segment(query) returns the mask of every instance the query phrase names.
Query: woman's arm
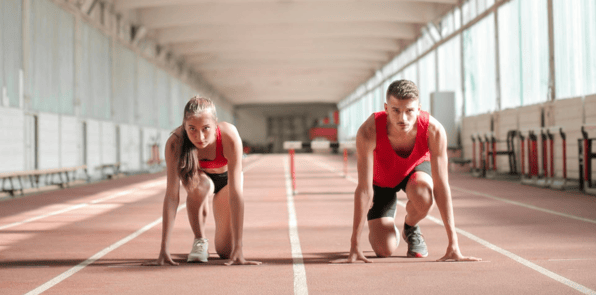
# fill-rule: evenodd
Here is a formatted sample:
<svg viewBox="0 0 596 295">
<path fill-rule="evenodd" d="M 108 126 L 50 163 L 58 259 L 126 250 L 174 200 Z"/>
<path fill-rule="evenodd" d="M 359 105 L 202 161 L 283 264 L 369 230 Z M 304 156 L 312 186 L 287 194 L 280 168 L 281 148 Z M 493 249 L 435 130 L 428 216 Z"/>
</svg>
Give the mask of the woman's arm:
<svg viewBox="0 0 596 295">
<path fill-rule="evenodd" d="M 169 242 L 179 203 L 179 196 L 180 182 L 178 174 L 178 161 L 180 145 L 179 139 L 172 135 L 166 144 L 165 157 L 167 168 L 167 184 L 163 207 L 162 236 L 160 255 L 157 260 L 146 264 L 147 265 L 157 265 L 161 266 L 166 264 L 175 265 L 179 265 L 171 259 L 169 248 Z"/>
<path fill-rule="evenodd" d="M 241 139 L 236 128 L 233 125 L 223 122 L 220 127 L 222 134 L 223 153 L 228 161 L 228 176 L 229 198 L 231 213 L 232 239 L 232 252 L 229 260 L 225 265 L 240 264 L 249 264 L 256 265 L 262 263 L 253 261 L 246 261 L 243 256 L 242 248 L 244 211 L 243 190 L 242 157 L 242 144 Z"/>
</svg>

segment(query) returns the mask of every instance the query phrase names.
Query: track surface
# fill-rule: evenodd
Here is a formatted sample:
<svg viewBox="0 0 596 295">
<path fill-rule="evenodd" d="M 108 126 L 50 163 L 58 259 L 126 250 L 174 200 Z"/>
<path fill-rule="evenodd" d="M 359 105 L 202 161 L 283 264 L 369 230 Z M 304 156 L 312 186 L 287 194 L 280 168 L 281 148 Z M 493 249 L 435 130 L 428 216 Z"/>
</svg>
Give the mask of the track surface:
<svg viewBox="0 0 596 295">
<path fill-rule="evenodd" d="M 180 266 L 156 267 L 140 266 L 144 262 L 158 257 L 161 234 L 161 211 L 165 188 L 165 174 L 141 175 L 37 194 L 0 202 L 0 294 L 7 294 L 269 294 L 538 294 L 596 294 L 596 197 L 573 192 L 564 192 L 527 186 L 512 182 L 480 179 L 464 174 L 451 174 L 450 179 L 460 246 L 464 255 L 481 257 L 484 261 L 475 263 L 435 263 L 444 253 L 448 242 L 436 206 L 420 225 L 429 247 L 430 256 L 422 259 L 405 258 L 406 244 L 401 240 L 398 251 L 390 258 L 376 259 L 368 242 L 366 228 L 361 238 L 365 253 L 374 263 L 343 264 L 334 262 L 347 257 L 351 232 L 356 171 L 354 159 L 350 159 L 348 177 L 344 177 L 341 156 L 316 154 L 297 154 L 296 159 L 297 194 L 292 195 L 286 155 L 252 155 L 245 160 L 245 207 L 244 254 L 247 259 L 263 261 L 261 266 L 225 266 L 210 244 L 210 261 L 205 264 L 189 264 L 185 262 L 193 237 L 184 207 L 178 212 L 170 246 L 171 253 Z M 213 242 L 214 230 L 213 216 L 208 216 L 207 235 Z M 398 207 L 396 222 L 400 231 L 403 223 L 404 208 Z M 405 194 L 398 193 L 399 200 L 405 203 Z M 180 201 L 183 206 L 186 195 L 182 192 Z"/>
</svg>

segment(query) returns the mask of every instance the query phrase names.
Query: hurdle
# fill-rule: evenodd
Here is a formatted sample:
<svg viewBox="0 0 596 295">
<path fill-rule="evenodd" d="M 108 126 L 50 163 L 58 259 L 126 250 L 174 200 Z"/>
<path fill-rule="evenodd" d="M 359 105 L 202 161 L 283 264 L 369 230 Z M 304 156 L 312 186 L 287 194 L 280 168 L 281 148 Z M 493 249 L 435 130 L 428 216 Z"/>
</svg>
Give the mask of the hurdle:
<svg viewBox="0 0 596 295">
<path fill-rule="evenodd" d="M 592 131 L 596 130 L 596 125 L 590 125 L 586 124 L 581 127 L 582 138 L 578 139 L 578 149 L 580 180 L 579 178 L 580 185 L 580 189 L 585 193 L 596 195 L 596 185 L 593 184 L 591 179 L 592 173 L 592 160 L 596 157 L 596 153 L 592 153 L 592 143 L 596 138 L 589 138 L 588 131 Z"/>
<path fill-rule="evenodd" d="M 293 194 L 297 194 L 296 185 L 295 160 L 295 150 L 300 149 L 304 149 L 309 148 L 313 150 L 322 149 L 343 149 L 343 176 L 348 178 L 348 150 L 353 150 L 357 147 L 354 141 L 339 142 L 321 141 L 301 142 L 303 141 L 285 141 L 283 144 L 283 148 L 289 152 L 291 176 L 292 180 L 292 186 Z"/>
<path fill-rule="evenodd" d="M 486 160 L 483 153 L 484 147 L 483 143 L 482 138 L 479 133 L 475 133 L 471 135 L 472 143 L 472 175 L 476 177 L 484 177 L 486 173 Z"/>
<path fill-rule="evenodd" d="M 508 147 L 504 150 L 497 150 L 497 143 L 502 141 L 497 140 L 494 132 L 486 132 L 485 139 L 491 143 L 487 145 L 487 172 L 486 177 L 491 178 L 495 177 L 498 171 L 497 168 L 497 156 L 504 155 L 508 156 L 509 168 L 509 174 L 517 174 L 517 167 L 515 155 L 515 149 L 514 140 L 517 135 L 517 130 L 509 130 L 507 133 L 506 143 Z"/>
<path fill-rule="evenodd" d="M 549 141 L 550 153 L 550 171 L 547 182 L 548 186 L 555 189 L 559 189 L 563 190 L 567 187 L 568 183 L 567 177 L 566 150 L 566 134 L 561 126 L 554 126 L 546 129 L 546 133 Z M 562 142 L 562 178 L 556 178 L 554 172 L 555 168 L 554 161 L 554 140 L 557 130 Z"/>
<path fill-rule="evenodd" d="M 548 179 L 549 175 L 548 162 L 549 164 L 548 151 L 548 139 L 547 134 L 544 127 L 539 130 L 540 136 L 540 140 L 541 138 L 540 144 L 542 152 L 542 174 L 539 174 L 539 176 L 535 183 L 536 186 L 545 187 L 549 186 Z M 538 154 L 536 154 L 536 158 L 538 158 Z M 535 131 L 538 133 L 538 130 Z M 550 170 L 553 171 L 553 169 Z"/>
<path fill-rule="evenodd" d="M 521 142 L 521 150 L 522 148 L 521 157 L 522 157 L 521 162 L 522 162 L 521 169 L 521 183 L 531 185 L 535 185 L 539 178 L 538 151 L 537 143 L 538 139 L 536 134 L 536 130 L 532 129 L 521 129 L 518 134 L 520 138 Z M 527 162 L 528 166 L 528 173 L 525 173 L 525 154 L 528 158 Z M 527 145 L 527 154 L 524 151 L 524 140 Z"/>
</svg>

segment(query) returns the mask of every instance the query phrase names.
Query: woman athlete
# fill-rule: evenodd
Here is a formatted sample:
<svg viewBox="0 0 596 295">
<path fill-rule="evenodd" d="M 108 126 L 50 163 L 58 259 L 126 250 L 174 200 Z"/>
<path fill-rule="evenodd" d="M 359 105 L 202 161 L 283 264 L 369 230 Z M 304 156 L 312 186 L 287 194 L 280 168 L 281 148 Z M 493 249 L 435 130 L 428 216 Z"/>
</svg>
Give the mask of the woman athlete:
<svg viewBox="0 0 596 295">
<path fill-rule="evenodd" d="M 174 131 L 166 143 L 165 157 L 167 168 L 167 185 L 163 208 L 163 219 L 161 249 L 158 259 L 147 265 L 179 265 L 170 257 L 169 242 L 179 203 L 180 182 L 187 192 L 186 204 L 190 224 L 195 237 L 187 262 L 208 262 L 208 241 L 205 235 L 205 224 L 209 206 L 209 198 L 213 197 L 213 210 L 216 228 L 215 235 L 215 250 L 222 259 L 229 259 L 225 265 L 240 264 L 258 265 L 262 263 L 254 261 L 246 261 L 243 256 L 242 243 L 244 208 L 243 198 L 242 147 L 241 139 L 236 128 L 232 124 L 217 121 L 215 106 L 210 99 L 195 96 L 189 100 L 184 109 L 183 124 Z"/>
</svg>

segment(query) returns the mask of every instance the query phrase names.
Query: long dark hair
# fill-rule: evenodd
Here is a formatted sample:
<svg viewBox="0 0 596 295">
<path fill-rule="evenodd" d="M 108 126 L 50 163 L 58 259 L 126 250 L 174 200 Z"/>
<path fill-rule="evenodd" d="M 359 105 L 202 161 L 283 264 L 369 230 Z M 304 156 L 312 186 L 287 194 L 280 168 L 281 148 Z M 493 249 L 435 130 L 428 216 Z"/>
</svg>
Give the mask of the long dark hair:
<svg viewBox="0 0 596 295">
<path fill-rule="evenodd" d="M 190 117 L 202 113 L 207 112 L 211 114 L 217 123 L 217 117 L 215 105 L 209 98 L 205 98 L 198 96 L 193 96 L 187 103 L 184 109 L 182 131 L 182 145 L 180 150 L 178 166 L 178 173 L 180 178 L 186 187 L 198 169 L 198 162 L 195 155 L 196 146 L 192 143 L 188 137 L 185 127 L 186 120 Z"/>
</svg>

